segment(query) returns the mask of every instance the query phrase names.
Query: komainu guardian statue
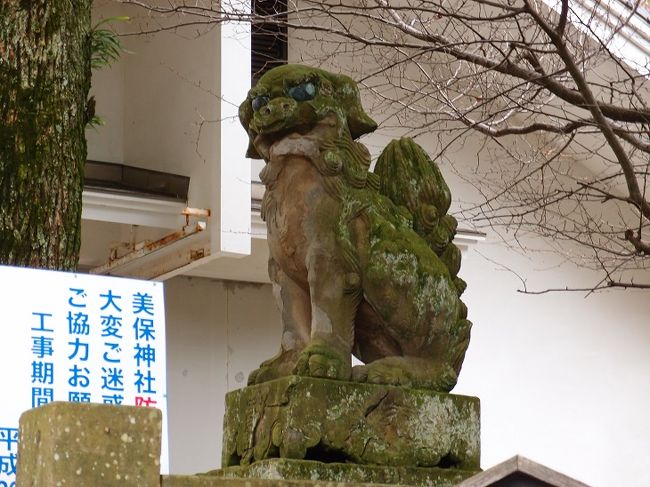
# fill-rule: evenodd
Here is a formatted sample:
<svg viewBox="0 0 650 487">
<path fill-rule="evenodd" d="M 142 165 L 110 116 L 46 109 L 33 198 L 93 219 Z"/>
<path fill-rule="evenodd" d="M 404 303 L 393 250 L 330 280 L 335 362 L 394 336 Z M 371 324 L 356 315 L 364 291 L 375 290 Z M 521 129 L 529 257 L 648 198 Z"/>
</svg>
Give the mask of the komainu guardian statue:
<svg viewBox="0 0 650 487">
<path fill-rule="evenodd" d="M 446 393 L 454 387 L 469 341 L 471 324 L 467 319 L 467 310 L 460 297 L 466 285 L 457 275 L 461 261 L 460 251 L 452 242 L 458 222 L 447 213 L 451 194 L 439 170 L 422 148 L 409 138 L 392 141 L 380 155 L 373 173 L 369 171 L 371 160 L 367 148 L 355 139 L 376 129 L 376 124 L 363 110 L 356 84 L 349 77 L 299 65 L 284 65 L 267 72 L 251 90 L 239 110 L 240 119 L 249 136 L 248 157 L 265 159 L 266 164 L 260 175 L 266 189 L 262 204 L 262 217 L 267 224 L 270 255 L 269 272 L 282 314 L 283 330 L 280 351 L 249 376 L 250 385 L 293 374 L 305 376 L 424 388 Z M 351 353 L 366 365 L 351 368 Z"/>
</svg>

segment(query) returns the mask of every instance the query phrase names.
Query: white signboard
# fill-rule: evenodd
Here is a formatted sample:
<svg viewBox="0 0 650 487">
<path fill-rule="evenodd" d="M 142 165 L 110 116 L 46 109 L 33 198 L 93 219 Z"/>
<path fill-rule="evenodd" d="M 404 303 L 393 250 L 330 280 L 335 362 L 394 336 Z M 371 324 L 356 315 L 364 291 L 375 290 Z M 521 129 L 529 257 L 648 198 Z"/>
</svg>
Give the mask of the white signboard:
<svg viewBox="0 0 650 487">
<path fill-rule="evenodd" d="M 0 408 L 0 487 L 15 487 L 15 477 L 19 416 L 25 410 L 55 401 L 67 401 L 130 405 L 161 408 L 166 419 L 165 323 L 162 283 L 118 278 L 0 266 L 0 366 L 2 381 Z M 168 471 L 166 426 L 163 426 L 163 450 L 161 465 L 164 474 Z"/>
</svg>

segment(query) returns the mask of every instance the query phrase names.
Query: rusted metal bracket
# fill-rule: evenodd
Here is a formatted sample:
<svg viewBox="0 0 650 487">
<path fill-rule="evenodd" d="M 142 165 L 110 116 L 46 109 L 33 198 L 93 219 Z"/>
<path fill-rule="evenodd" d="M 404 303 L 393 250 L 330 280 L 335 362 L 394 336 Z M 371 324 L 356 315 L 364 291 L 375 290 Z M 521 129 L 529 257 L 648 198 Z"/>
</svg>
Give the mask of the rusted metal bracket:
<svg viewBox="0 0 650 487">
<path fill-rule="evenodd" d="M 135 245 L 132 251 L 103 265 L 94 268 L 88 271 L 92 274 L 112 275 L 161 280 L 171 276 L 176 271 L 191 263 L 208 255 L 210 251 L 209 238 L 206 231 L 206 222 L 199 222 L 187 226 L 178 231 L 169 234 L 158 240 L 151 242 L 141 242 Z"/>
</svg>

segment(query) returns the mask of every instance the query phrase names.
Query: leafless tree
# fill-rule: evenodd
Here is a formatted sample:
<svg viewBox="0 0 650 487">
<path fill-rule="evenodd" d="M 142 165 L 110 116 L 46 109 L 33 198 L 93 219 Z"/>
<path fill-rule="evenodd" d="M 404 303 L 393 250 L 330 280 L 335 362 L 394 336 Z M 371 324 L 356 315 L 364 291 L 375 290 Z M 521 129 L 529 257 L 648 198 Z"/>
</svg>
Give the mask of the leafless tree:
<svg viewBox="0 0 650 487">
<path fill-rule="evenodd" d="M 470 137 L 480 141 L 480 150 L 475 151 L 475 164 L 456 167 L 459 175 L 476 188 L 477 200 L 460 205 L 459 216 L 479 228 L 488 226 L 516 241 L 531 234 L 548 237 L 549 245 L 583 265 L 602 271 L 604 279 L 594 287 L 650 288 L 650 278 L 641 282 L 650 262 L 650 199 L 647 194 L 650 165 L 650 64 L 650 12 L 647 0 L 415 0 L 288 1 L 287 14 L 255 15 L 244 10 L 249 2 L 228 1 L 174 0 L 153 4 L 148 0 L 119 0 L 139 7 L 162 22 L 148 23 L 147 31 L 206 26 L 225 21 L 285 24 L 295 59 L 348 72 L 365 86 L 365 95 L 375 101 L 374 113 L 386 127 L 437 141 L 438 158 L 454 164 L 454 153 Z"/>
</svg>

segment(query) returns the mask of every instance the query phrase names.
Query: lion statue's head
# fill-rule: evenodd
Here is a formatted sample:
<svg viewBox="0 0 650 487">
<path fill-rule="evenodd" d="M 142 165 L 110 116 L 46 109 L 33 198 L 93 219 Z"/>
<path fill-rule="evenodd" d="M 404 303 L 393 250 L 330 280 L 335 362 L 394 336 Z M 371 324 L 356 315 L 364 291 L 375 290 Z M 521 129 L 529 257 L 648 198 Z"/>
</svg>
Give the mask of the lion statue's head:
<svg viewBox="0 0 650 487">
<path fill-rule="evenodd" d="M 257 159 L 262 158 L 255 146 L 255 142 L 258 137 L 267 139 L 267 143 L 281 138 L 291 132 L 307 132 L 316 124 L 330 114 L 337 117 L 339 126 L 347 128 L 352 140 L 375 130 L 378 125 L 364 112 L 356 84 L 349 76 L 332 74 L 319 69 L 301 65 L 290 64 L 277 67 L 265 73 L 254 87 L 250 90 L 246 99 L 239 107 L 239 119 L 249 135 L 249 145 L 246 156 Z"/>
</svg>

